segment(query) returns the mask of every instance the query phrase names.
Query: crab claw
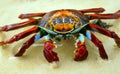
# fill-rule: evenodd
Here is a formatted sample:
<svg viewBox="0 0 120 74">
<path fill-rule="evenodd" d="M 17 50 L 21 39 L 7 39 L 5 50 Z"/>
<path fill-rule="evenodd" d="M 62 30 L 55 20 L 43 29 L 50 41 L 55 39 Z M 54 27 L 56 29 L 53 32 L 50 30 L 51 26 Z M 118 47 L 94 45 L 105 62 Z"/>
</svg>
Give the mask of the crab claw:
<svg viewBox="0 0 120 74">
<path fill-rule="evenodd" d="M 80 47 L 75 51 L 74 61 L 75 60 L 76 61 L 80 61 L 86 59 L 88 55 L 88 51 L 87 51 L 85 46 L 84 45 Z"/>
<path fill-rule="evenodd" d="M 56 46 L 52 43 L 54 42 L 48 41 L 46 43 L 45 41 L 44 50 L 43 51 L 44 55 L 48 62 L 59 61 L 59 56 L 58 58 L 57 53 L 52 51 L 55 47 Z"/>
</svg>

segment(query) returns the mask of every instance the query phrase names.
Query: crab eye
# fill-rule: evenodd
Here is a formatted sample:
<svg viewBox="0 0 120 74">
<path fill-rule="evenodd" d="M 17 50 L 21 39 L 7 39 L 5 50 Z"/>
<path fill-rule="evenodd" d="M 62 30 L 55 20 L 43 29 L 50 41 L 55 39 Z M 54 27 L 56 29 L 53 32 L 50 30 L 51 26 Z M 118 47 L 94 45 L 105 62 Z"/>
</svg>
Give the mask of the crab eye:
<svg viewBox="0 0 120 74">
<path fill-rule="evenodd" d="M 65 18 L 64 19 L 64 23 L 73 23 L 74 21 L 74 19 L 72 18 L 67 17 Z"/>
<path fill-rule="evenodd" d="M 60 18 L 59 17 L 56 21 L 58 22 L 56 23 L 63 23 L 63 20 Z"/>
<path fill-rule="evenodd" d="M 54 25 L 58 23 L 57 22 L 56 20 L 53 20 L 53 23 Z"/>
<path fill-rule="evenodd" d="M 64 19 L 64 23 L 70 23 L 70 19 L 67 17 L 65 18 Z"/>
<path fill-rule="evenodd" d="M 53 20 L 53 24 L 55 25 L 59 23 L 63 23 L 63 20 L 60 18 L 56 18 L 58 19 Z"/>
<path fill-rule="evenodd" d="M 71 24 L 72 23 L 74 22 L 74 19 L 71 18 L 69 19 Z"/>
</svg>

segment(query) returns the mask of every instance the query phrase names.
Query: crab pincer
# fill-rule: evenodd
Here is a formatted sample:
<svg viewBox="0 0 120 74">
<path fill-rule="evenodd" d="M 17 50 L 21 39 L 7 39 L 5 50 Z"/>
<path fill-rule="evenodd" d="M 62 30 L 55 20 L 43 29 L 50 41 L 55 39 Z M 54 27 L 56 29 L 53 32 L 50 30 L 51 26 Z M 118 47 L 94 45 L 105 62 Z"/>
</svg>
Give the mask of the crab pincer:
<svg viewBox="0 0 120 74">
<path fill-rule="evenodd" d="M 55 44 L 52 44 L 54 43 L 50 40 L 45 42 L 43 53 L 44 51 L 44 55 L 48 62 L 59 61 L 59 57 L 58 57 L 56 52 L 53 51 L 54 47 L 55 49 Z"/>
<path fill-rule="evenodd" d="M 87 58 L 88 55 L 88 51 L 87 51 L 85 46 L 83 45 L 81 46 L 77 49 L 76 48 L 74 59 L 76 61 L 81 61 Z"/>
</svg>

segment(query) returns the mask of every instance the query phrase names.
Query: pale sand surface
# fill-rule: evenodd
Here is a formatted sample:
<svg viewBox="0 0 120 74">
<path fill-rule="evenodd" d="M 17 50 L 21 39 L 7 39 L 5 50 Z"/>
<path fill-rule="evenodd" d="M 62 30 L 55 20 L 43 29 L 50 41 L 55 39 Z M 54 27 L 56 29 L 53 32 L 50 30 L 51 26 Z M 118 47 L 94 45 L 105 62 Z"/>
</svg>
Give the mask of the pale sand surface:
<svg viewBox="0 0 120 74">
<path fill-rule="evenodd" d="M 55 63 L 51 64 L 48 63 L 44 57 L 43 54 L 42 49 L 43 51 L 43 41 L 42 39 L 31 46 L 23 56 L 19 58 L 16 58 L 13 56 L 17 50 L 30 36 L 17 42 L 13 43 L 9 45 L 3 46 L 5 47 L 0 47 L 0 74 L 89 74 L 120 74 L 120 48 L 117 47 L 113 39 L 109 38 L 98 33 L 95 33 L 95 34 L 103 43 L 107 53 L 109 57 L 109 60 L 104 60 L 100 58 L 97 48 L 89 41 L 86 38 L 86 43 L 89 54 L 87 59 L 83 61 L 77 62 L 76 63 L 73 59 L 74 44 L 74 40 L 68 40 L 60 42 L 59 44 L 63 45 L 58 47 L 55 51 L 58 52 L 58 53 L 60 57 L 60 61 L 58 64 L 58 68 L 53 68 L 51 67 L 56 65 Z M 114 12 L 120 9 L 120 0 L 74 0 L 2 0 L 0 3 L 0 26 L 7 24 L 15 23 L 24 21 L 26 20 L 21 20 L 17 18 L 19 14 L 23 13 L 42 12 L 46 12 L 57 9 L 83 9 L 88 8 L 103 7 L 106 9 L 105 13 L 110 12 Z M 23 31 L 30 28 L 31 27 L 26 27 L 20 29 L 8 32 L 7 33 L 5 32 L 0 33 L 0 41 L 2 40 L 6 40 L 13 36 L 13 35 Z M 114 25 L 114 26 L 109 29 L 115 31 L 120 37 L 120 19 L 118 20 L 105 20 L 105 21 Z M 38 44 L 41 44 L 41 46 L 38 46 Z M 37 47 L 36 45 L 37 43 Z"/>
</svg>

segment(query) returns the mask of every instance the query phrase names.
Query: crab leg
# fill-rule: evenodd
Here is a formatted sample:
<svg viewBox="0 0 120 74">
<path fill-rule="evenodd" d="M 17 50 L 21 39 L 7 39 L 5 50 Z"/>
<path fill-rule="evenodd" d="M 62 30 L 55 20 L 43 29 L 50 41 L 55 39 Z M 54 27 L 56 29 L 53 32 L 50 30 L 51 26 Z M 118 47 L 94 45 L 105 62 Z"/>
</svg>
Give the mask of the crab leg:
<svg viewBox="0 0 120 74">
<path fill-rule="evenodd" d="M 17 57 L 22 56 L 28 47 L 34 43 L 35 35 L 33 35 L 29 40 L 24 43 L 22 47 L 21 47 L 15 55 Z"/>
<path fill-rule="evenodd" d="M 91 18 L 89 19 L 116 19 L 120 18 L 120 16 L 119 12 L 114 13 L 104 14 L 87 14 L 85 15 Z"/>
<path fill-rule="evenodd" d="M 17 57 L 22 56 L 26 50 L 28 48 L 35 42 L 41 38 L 42 37 L 40 33 L 38 34 L 36 36 L 36 34 L 32 36 L 29 40 L 25 42 L 15 55 Z"/>
<path fill-rule="evenodd" d="M 77 61 L 83 60 L 87 58 L 88 54 L 88 51 L 86 49 L 85 43 L 84 39 L 85 41 L 84 36 L 83 34 L 80 34 L 78 38 L 76 40 L 75 46 L 77 49 L 73 52 L 75 53 L 74 60 Z"/>
<path fill-rule="evenodd" d="M 45 41 L 44 48 L 43 52 L 45 57 L 48 62 L 59 61 L 59 57 L 58 57 L 56 52 L 53 51 L 53 50 L 56 46 L 52 40 L 47 36 L 47 37 Z"/>
<path fill-rule="evenodd" d="M 79 10 L 80 12 L 85 13 L 91 13 L 89 12 L 100 13 L 105 11 L 105 9 L 103 8 L 93 8 L 89 9 Z"/>
<path fill-rule="evenodd" d="M 20 23 L 13 24 L 9 25 L 6 25 L 2 27 L 0 27 L 0 31 L 7 31 L 19 28 L 25 26 L 36 23 L 36 20 L 32 19 L 34 20 L 30 20 Z"/>
<path fill-rule="evenodd" d="M 27 14 L 23 14 L 19 15 L 19 18 L 22 19 L 34 17 L 41 17 L 45 15 L 47 13 L 29 13 Z"/>
<path fill-rule="evenodd" d="M 94 24 L 90 24 L 89 26 L 91 26 L 89 27 L 93 29 L 94 27 L 96 29 L 101 33 L 105 35 L 114 39 L 118 47 L 120 47 L 120 39 L 116 33 L 112 31 L 107 30 L 98 26 Z"/>
<path fill-rule="evenodd" d="M 15 35 L 11 38 L 9 40 L 0 42 L 0 45 L 12 43 L 26 37 L 27 36 L 37 31 L 38 31 L 38 27 L 34 26 L 36 27 L 33 27 L 25 31 Z"/>
<path fill-rule="evenodd" d="M 98 47 L 101 58 L 105 59 L 109 59 L 108 58 L 107 54 L 102 43 L 92 32 L 88 31 L 86 31 L 86 37 L 89 39 Z"/>
</svg>

